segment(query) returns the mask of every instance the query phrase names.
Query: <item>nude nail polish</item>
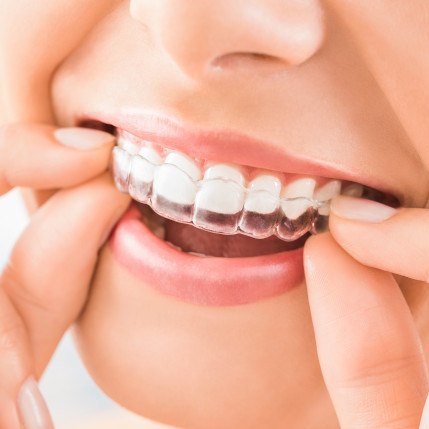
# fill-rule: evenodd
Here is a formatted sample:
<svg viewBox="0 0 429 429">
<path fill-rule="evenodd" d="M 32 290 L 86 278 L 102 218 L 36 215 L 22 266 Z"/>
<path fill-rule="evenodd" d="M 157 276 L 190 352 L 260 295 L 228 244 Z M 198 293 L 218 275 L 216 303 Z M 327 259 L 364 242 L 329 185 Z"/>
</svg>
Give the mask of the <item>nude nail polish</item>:
<svg viewBox="0 0 429 429">
<path fill-rule="evenodd" d="M 21 388 L 17 400 L 17 407 L 18 413 L 24 428 L 27 429 L 54 429 L 53 423 L 45 401 L 40 391 L 37 383 L 34 377 L 29 377 Z"/>
<path fill-rule="evenodd" d="M 80 150 L 89 150 L 98 148 L 109 143 L 113 143 L 115 137 L 106 132 L 98 130 L 75 127 L 69 127 L 67 128 L 60 128 L 54 131 L 54 136 L 58 142 L 65 146 Z"/>
<path fill-rule="evenodd" d="M 397 211 L 397 210 L 389 206 L 370 200 L 360 198 L 356 198 L 348 196 L 338 196 L 332 200 L 330 208 L 331 212 L 338 216 L 348 219 L 372 223 L 379 223 L 393 216 Z"/>
</svg>

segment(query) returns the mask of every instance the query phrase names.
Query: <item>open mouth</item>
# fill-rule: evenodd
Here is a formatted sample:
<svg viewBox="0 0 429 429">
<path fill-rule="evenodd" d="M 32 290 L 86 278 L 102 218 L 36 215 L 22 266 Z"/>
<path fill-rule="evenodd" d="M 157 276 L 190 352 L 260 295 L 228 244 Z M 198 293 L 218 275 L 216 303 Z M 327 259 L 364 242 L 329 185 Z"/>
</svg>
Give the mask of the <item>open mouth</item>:
<svg viewBox="0 0 429 429">
<path fill-rule="evenodd" d="M 116 226 L 109 241 L 109 248 L 117 262 L 124 267 L 140 281 L 163 295 L 168 295 L 191 304 L 207 306 L 226 306 L 247 304 L 272 297 L 293 289 L 304 282 L 303 247 L 309 236 L 326 230 L 328 226 L 330 200 L 340 193 L 370 199 L 395 207 L 400 206 L 399 197 L 367 185 L 377 183 L 374 178 L 366 177 L 364 183 L 355 182 L 356 174 L 280 152 L 268 143 L 228 131 L 208 132 L 193 129 L 169 118 L 145 114 L 100 114 L 75 121 L 78 126 L 99 129 L 117 136 L 117 145 L 113 148 L 112 169 L 115 183 L 119 190 L 130 194 L 134 201 Z"/>
<path fill-rule="evenodd" d="M 145 140 L 112 125 L 97 121 L 81 121 L 80 126 L 98 129 L 111 133 L 117 137 L 118 144 L 113 154 L 113 172 L 116 185 L 123 192 L 129 193 L 140 213 L 140 219 L 156 236 L 178 250 L 195 256 L 238 257 L 251 257 L 293 250 L 302 247 L 309 236 L 328 230 L 329 200 L 340 194 L 366 198 L 394 207 L 399 207 L 399 200 L 394 196 L 356 182 L 312 175 L 301 176 L 228 163 L 218 163 L 214 160 L 195 159 L 191 155 Z"/>
</svg>

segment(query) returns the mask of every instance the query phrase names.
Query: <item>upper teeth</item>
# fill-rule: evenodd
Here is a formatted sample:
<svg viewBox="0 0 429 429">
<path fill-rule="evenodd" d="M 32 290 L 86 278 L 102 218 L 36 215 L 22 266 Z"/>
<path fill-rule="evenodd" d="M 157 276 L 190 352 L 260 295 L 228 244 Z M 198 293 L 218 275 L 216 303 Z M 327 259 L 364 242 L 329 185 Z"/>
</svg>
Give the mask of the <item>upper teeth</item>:
<svg viewBox="0 0 429 429">
<path fill-rule="evenodd" d="M 159 150 L 153 143 L 140 141 L 136 144 L 136 137 L 121 131 L 118 140 L 118 146 L 114 148 L 113 168 L 116 186 L 123 192 L 129 192 L 132 197 L 138 201 L 150 204 L 154 210 L 165 217 L 182 222 L 192 223 L 198 227 L 225 234 L 240 232 L 259 238 L 275 234 L 285 240 L 295 239 L 310 230 L 318 209 L 320 215 L 329 215 L 329 205 L 325 202 L 340 194 L 342 183 L 338 180 L 331 180 L 316 186 L 320 179 L 305 177 L 287 181 L 285 175 L 272 172 L 261 172 L 248 181 L 248 172 L 241 166 L 223 163 L 205 163 L 205 168 L 201 169 L 202 163 L 176 150 Z M 343 192 L 358 196 L 362 194 L 363 186 L 356 184 L 351 184 Z M 287 223 L 281 220 L 286 217 Z"/>
</svg>

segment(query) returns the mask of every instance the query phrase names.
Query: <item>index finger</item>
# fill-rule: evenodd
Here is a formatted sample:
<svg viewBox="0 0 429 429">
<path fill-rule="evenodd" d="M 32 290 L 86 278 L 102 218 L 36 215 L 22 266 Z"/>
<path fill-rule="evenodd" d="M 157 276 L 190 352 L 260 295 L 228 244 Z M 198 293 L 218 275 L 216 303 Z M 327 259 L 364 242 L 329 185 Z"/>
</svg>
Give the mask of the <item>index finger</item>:
<svg viewBox="0 0 429 429">
<path fill-rule="evenodd" d="M 74 127 L 66 128 L 57 128 L 51 125 L 27 123 L 21 124 L 17 123 L 0 127 L 0 195 L 17 186 L 28 187 L 35 189 L 53 189 L 73 186 L 86 181 L 101 174 L 108 166 L 111 149 L 115 140 L 114 136 L 106 132 L 91 129 Z"/>
<path fill-rule="evenodd" d="M 332 200 L 329 227 L 332 235 L 341 247 L 362 264 L 429 283 L 429 210 L 420 208 L 407 208 L 393 209 L 376 202 L 358 198 L 340 196 Z"/>
</svg>

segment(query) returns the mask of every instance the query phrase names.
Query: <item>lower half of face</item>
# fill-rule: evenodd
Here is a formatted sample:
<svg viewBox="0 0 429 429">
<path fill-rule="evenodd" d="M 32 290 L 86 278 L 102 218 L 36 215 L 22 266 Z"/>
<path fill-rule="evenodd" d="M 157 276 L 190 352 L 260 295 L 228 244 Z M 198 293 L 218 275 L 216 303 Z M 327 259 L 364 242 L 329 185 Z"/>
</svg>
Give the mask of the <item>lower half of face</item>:
<svg viewBox="0 0 429 429">
<path fill-rule="evenodd" d="M 74 330 L 83 358 L 95 380 L 115 400 L 137 413 L 178 427 L 223 428 L 332 428 L 338 426 L 320 371 L 303 272 L 302 251 L 306 238 L 327 229 L 330 199 L 340 192 L 396 205 L 424 207 L 429 186 L 427 138 L 429 133 L 418 86 L 424 81 L 408 74 L 423 69 L 416 56 L 414 67 L 400 68 L 406 47 L 421 43 L 422 27 L 413 41 L 418 18 L 392 24 L 389 0 L 374 2 L 308 1 L 300 12 L 293 1 L 215 2 L 205 2 L 203 8 L 181 2 L 144 2 L 101 1 L 88 13 L 85 0 L 43 2 L 46 9 L 68 8 L 61 21 L 35 20 L 33 33 L 4 37 L 11 69 L 7 76 L 10 120 L 50 120 L 61 126 L 85 126 L 105 129 L 118 135 L 112 166 L 117 188 L 132 195 L 134 201 L 102 251 L 88 301 Z M 418 15 L 419 7 L 403 0 L 404 16 Z M 412 290 L 402 288 L 412 310 L 420 306 Z M 286 24 L 313 37 L 301 38 L 284 30 Z M 56 42 L 48 51 L 43 41 L 47 34 Z M 53 16 L 34 9 L 34 17 Z M 27 46 L 41 47 L 30 57 Z"/>
<path fill-rule="evenodd" d="M 91 297 L 75 329 L 76 337 L 85 362 L 94 379 L 108 395 L 136 413 L 178 427 L 233 428 L 286 427 L 310 427 L 317 424 L 316 419 L 324 418 L 326 428 L 335 426 L 335 419 L 319 368 L 304 283 L 277 297 L 241 306 L 210 307 L 190 304 L 171 296 L 161 294 L 152 287 L 131 274 L 117 263 L 108 245 L 103 252 L 99 268 L 92 287 Z M 199 286 L 180 284 L 175 286 L 183 288 Z M 308 414 L 308 407 L 315 411 Z"/>
</svg>

